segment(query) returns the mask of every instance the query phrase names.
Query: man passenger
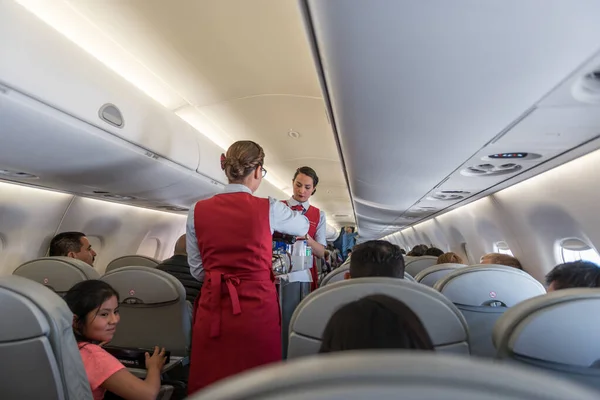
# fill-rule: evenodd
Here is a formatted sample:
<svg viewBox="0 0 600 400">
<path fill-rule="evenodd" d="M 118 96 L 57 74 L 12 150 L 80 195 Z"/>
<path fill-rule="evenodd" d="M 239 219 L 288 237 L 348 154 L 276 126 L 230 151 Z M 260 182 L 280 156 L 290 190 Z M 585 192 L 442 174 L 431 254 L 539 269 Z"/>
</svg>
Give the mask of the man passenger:
<svg viewBox="0 0 600 400">
<path fill-rule="evenodd" d="M 180 281 L 186 290 L 186 298 L 192 305 L 201 291 L 202 283 L 195 279 L 191 274 L 189 265 L 187 259 L 186 236 L 184 233 L 176 242 L 174 250 L 174 255 L 170 258 L 163 261 L 156 268 L 172 275 Z"/>
<path fill-rule="evenodd" d="M 50 244 L 49 253 L 50 257 L 60 256 L 74 258 L 83 261 L 92 266 L 97 255 L 85 234 L 80 232 L 64 232 L 53 237 Z"/>
<path fill-rule="evenodd" d="M 600 287 L 600 267 L 592 262 L 586 261 L 576 261 L 557 265 L 553 270 L 546 275 L 546 282 L 548 286 L 548 292 L 564 289 L 573 288 L 596 288 Z"/>
<path fill-rule="evenodd" d="M 403 279 L 405 267 L 404 260 L 400 247 L 385 240 L 371 240 L 355 246 L 352 252 L 352 256 L 350 260 L 350 266 L 349 273 L 346 274 L 345 278 L 381 277 L 387 277 Z"/>
</svg>

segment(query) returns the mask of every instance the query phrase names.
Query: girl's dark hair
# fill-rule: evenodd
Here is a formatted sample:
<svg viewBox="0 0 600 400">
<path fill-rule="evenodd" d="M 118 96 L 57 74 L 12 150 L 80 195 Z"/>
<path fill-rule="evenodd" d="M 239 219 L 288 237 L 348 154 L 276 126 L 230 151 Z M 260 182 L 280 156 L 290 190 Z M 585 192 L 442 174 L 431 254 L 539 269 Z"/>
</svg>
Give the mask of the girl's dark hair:
<svg viewBox="0 0 600 400">
<path fill-rule="evenodd" d="M 107 300 L 114 296 L 119 300 L 118 292 L 111 286 L 104 281 L 96 280 L 88 280 L 77 283 L 69 290 L 64 297 L 65 301 L 74 315 L 74 325 L 73 330 L 77 342 L 87 341 L 88 342 L 95 342 L 84 336 L 83 332 L 86 322 L 86 316 L 92 311 L 100 307 Z"/>
<path fill-rule="evenodd" d="M 434 349 L 431 339 L 418 316 L 406 305 L 400 301 L 385 295 L 372 295 L 347 304 L 333 314 L 324 331 L 320 353 L 350 350 L 383 349 L 411 349 L 430 350 Z"/>
</svg>

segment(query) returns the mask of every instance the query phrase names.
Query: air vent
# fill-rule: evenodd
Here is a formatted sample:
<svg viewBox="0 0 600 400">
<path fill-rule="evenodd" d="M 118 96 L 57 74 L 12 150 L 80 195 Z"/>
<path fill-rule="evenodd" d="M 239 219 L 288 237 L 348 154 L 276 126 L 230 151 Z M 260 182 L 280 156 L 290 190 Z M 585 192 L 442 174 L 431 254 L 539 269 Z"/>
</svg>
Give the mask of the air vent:
<svg viewBox="0 0 600 400">
<path fill-rule="evenodd" d="M 157 208 L 159 209 L 171 211 L 180 212 L 185 212 L 190 210 L 187 208 L 172 206 L 168 206 L 164 205 L 166 206 L 158 206 Z"/>
<path fill-rule="evenodd" d="M 543 157 L 539 154 L 526 152 L 510 152 L 506 153 L 501 153 L 491 154 L 487 156 L 482 157 L 482 161 L 499 160 L 497 161 L 512 160 L 530 160 L 539 158 Z"/>
<path fill-rule="evenodd" d="M 24 172 L 4 169 L 0 169 L 0 178 L 4 178 L 3 177 L 7 178 L 28 179 L 39 179 L 39 177 L 35 175 Z"/>
<path fill-rule="evenodd" d="M 104 194 L 103 197 L 111 199 L 120 200 L 124 201 L 127 200 L 135 200 L 136 198 L 132 196 L 124 196 L 116 194 Z"/>
<path fill-rule="evenodd" d="M 124 120 L 122 115 L 119 109 L 113 104 L 107 103 L 102 106 L 99 110 L 99 117 L 104 121 L 114 126 L 119 128 L 123 128 L 124 124 Z"/>
<path fill-rule="evenodd" d="M 600 103 L 600 69 L 595 69 L 597 70 L 592 71 L 585 75 L 576 82 L 572 89 L 572 93 L 575 98 L 580 101 L 591 103 Z"/>
<path fill-rule="evenodd" d="M 464 198 L 466 197 L 464 196 L 469 194 L 469 192 L 461 191 L 441 191 L 435 193 L 427 198 L 429 200 L 437 200 L 448 201 L 459 200 Z"/>
<path fill-rule="evenodd" d="M 108 194 L 110 193 L 106 191 L 102 191 L 98 190 L 100 191 L 93 191 L 94 194 Z"/>
<path fill-rule="evenodd" d="M 466 169 L 461 170 L 461 174 L 465 176 L 494 176 L 510 174 L 516 173 L 522 169 L 521 165 L 514 163 L 506 163 L 501 165 L 483 164 L 478 165 L 465 168 Z"/>
<path fill-rule="evenodd" d="M 332 217 L 337 218 L 346 218 L 351 216 L 348 214 L 333 214 Z"/>
</svg>

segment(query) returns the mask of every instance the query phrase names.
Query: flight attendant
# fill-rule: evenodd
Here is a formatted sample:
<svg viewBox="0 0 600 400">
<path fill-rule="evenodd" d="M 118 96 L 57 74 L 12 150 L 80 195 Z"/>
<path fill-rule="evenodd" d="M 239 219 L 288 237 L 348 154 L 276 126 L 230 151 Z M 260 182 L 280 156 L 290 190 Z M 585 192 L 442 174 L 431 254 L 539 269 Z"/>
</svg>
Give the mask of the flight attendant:
<svg viewBox="0 0 600 400">
<path fill-rule="evenodd" d="M 315 171 L 307 165 L 297 169 L 292 181 L 293 187 L 293 196 L 284 203 L 293 210 L 302 212 L 308 219 L 310 223 L 307 237 L 307 244 L 311 248 L 313 256 L 313 266 L 311 270 L 312 281 L 311 286 L 311 291 L 316 289 L 318 285 L 318 273 L 316 263 L 316 257 L 321 258 L 325 256 L 326 244 L 326 217 L 324 212 L 313 206 L 311 206 L 309 200 L 311 196 L 315 194 L 319 179 Z"/>
<path fill-rule="evenodd" d="M 218 380 L 261 365 L 281 360 L 281 329 L 279 304 L 272 271 L 272 233 L 276 231 L 292 235 L 303 236 L 307 234 L 309 227 L 308 219 L 300 213 L 293 211 L 277 200 L 254 197 L 253 193 L 257 190 L 266 172 L 263 165 L 265 155 L 262 147 L 251 141 L 237 141 L 221 157 L 221 166 L 229 181 L 224 192 L 209 199 L 198 201 L 190 211 L 187 226 L 187 243 L 190 271 L 195 278 L 204 283 L 194 319 L 189 382 L 189 394 L 193 393 Z"/>
</svg>

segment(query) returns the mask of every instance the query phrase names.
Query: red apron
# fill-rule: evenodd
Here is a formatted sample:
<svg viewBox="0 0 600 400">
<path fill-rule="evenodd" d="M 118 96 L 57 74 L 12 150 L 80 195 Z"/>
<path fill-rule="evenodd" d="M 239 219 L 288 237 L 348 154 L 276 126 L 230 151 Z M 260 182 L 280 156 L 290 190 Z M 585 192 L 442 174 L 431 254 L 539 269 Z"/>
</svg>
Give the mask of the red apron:
<svg viewBox="0 0 600 400">
<path fill-rule="evenodd" d="M 320 220 L 320 210 L 313 206 L 309 206 L 308 210 L 304 214 L 307 218 L 310 224 L 308 232 L 308 235 L 315 239 L 316 234 L 318 225 Z M 312 278 L 311 291 L 317 290 L 318 286 L 318 269 L 315 256 L 313 256 L 313 267 L 310 269 Z M 294 209 L 294 207 L 290 206 L 287 201 L 282 201 L 290 208 Z M 301 205 L 298 206 L 302 207 Z"/>
<path fill-rule="evenodd" d="M 194 320 L 188 392 L 193 393 L 216 381 L 264 364 L 281 361 L 281 325 L 279 305 L 272 270 L 272 239 L 269 220 L 269 200 L 255 197 L 247 193 L 225 193 L 197 203 L 194 212 L 194 224 L 205 273 L 205 279 Z"/>
</svg>

